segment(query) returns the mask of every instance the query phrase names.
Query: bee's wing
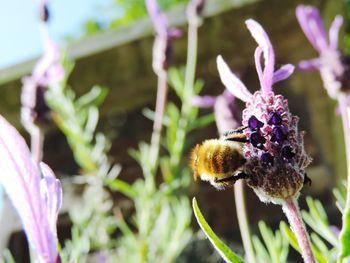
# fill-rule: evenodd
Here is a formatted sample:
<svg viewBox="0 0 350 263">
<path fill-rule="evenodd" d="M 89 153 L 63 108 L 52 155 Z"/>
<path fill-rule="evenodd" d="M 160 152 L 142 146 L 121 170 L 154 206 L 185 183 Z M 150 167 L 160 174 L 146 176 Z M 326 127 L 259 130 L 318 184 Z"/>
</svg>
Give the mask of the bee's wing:
<svg viewBox="0 0 350 263">
<path fill-rule="evenodd" d="M 244 143 L 249 141 L 248 140 L 243 132 L 247 127 L 248 126 L 242 126 L 234 130 L 228 132 L 223 135 L 222 139 L 232 141 Z"/>
</svg>

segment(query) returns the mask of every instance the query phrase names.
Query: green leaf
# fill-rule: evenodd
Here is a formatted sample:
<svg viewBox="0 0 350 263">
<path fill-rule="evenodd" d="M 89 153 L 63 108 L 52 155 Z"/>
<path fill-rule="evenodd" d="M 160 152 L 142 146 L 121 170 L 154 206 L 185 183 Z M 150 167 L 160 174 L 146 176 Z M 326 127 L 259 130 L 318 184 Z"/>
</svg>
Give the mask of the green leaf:
<svg viewBox="0 0 350 263">
<path fill-rule="evenodd" d="M 183 100 L 184 86 L 184 69 L 170 68 L 168 71 L 168 78 L 170 86 L 174 89 L 178 97 L 182 100 Z"/>
<path fill-rule="evenodd" d="M 263 244 L 257 236 L 253 236 L 252 239 L 253 244 L 257 255 L 259 255 L 259 258 L 261 262 L 271 262 L 271 259 L 268 252 Z"/>
<path fill-rule="evenodd" d="M 289 227 L 285 222 L 281 222 L 280 225 L 280 229 L 283 234 L 288 240 L 292 247 L 296 250 L 301 254 L 300 248 L 296 237 L 292 231 Z M 316 249 L 314 245 L 312 245 L 312 249 L 314 254 L 316 258 L 319 263 L 327 263 L 327 261 L 322 254 L 318 249 Z"/>
<path fill-rule="evenodd" d="M 220 240 L 210 227 L 203 216 L 198 206 L 197 202 L 195 198 L 193 198 L 192 204 L 194 213 L 198 223 L 205 234 L 216 250 L 218 252 L 225 262 L 237 263 L 241 263 L 245 262 L 241 257 L 236 254 Z"/>
<path fill-rule="evenodd" d="M 343 226 L 340 235 L 341 249 L 340 254 L 340 258 L 344 259 L 346 257 L 350 257 L 350 245 L 349 247 L 350 241 L 350 196 L 348 193 L 345 209 L 343 215 L 343 220 L 342 218 Z"/>
<path fill-rule="evenodd" d="M 199 94 L 202 89 L 203 89 L 204 85 L 204 81 L 200 79 L 197 79 L 194 84 L 193 90 L 194 88 L 194 93 L 195 95 Z"/>
<path fill-rule="evenodd" d="M 155 112 L 152 110 L 148 108 L 143 108 L 142 111 L 143 116 L 144 116 L 148 119 L 152 121 L 156 120 L 155 119 Z M 169 118 L 166 116 L 164 116 L 162 122 L 162 123 L 164 126 L 168 126 L 169 124 Z"/>
<path fill-rule="evenodd" d="M 102 104 L 106 97 L 108 92 L 108 89 L 104 87 L 97 86 L 93 86 L 91 90 L 85 94 L 80 97 L 80 98 L 76 100 L 75 104 L 78 109 L 80 109 L 91 106 L 96 106 L 96 107 Z"/>
<path fill-rule="evenodd" d="M 215 121 L 215 116 L 212 112 L 211 114 L 209 114 L 196 118 L 193 122 L 189 124 L 188 131 L 194 130 L 195 129 L 202 128 L 207 126 Z"/>
<path fill-rule="evenodd" d="M 303 211 L 301 213 L 304 220 L 315 232 L 321 236 L 331 244 L 335 247 L 339 246 L 339 242 L 337 237 L 331 229 L 329 224 L 327 215 L 324 208 L 319 200 L 314 200 L 310 197 L 307 197 L 307 203 L 309 208 L 309 212 Z"/>
<path fill-rule="evenodd" d="M 137 196 L 137 192 L 135 191 L 131 185 L 121 180 L 117 179 L 112 179 L 114 180 L 105 180 L 105 185 L 109 187 L 110 189 L 119 191 L 131 199 L 133 199 Z"/>
<path fill-rule="evenodd" d="M 347 182 L 343 181 L 340 186 L 337 187 L 333 189 L 333 193 L 336 198 L 337 201 L 336 204 L 341 213 L 343 213 L 345 207 L 346 201 L 346 191 L 347 193 L 346 187 L 346 183 Z"/>
</svg>

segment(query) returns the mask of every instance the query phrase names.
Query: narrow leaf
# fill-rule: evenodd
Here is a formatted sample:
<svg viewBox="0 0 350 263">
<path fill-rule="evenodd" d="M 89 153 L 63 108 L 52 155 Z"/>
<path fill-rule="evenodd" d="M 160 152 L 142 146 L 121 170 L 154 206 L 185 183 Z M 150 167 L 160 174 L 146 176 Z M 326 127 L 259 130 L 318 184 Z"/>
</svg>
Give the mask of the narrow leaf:
<svg viewBox="0 0 350 263">
<path fill-rule="evenodd" d="M 243 259 L 236 254 L 220 240 L 210 227 L 203 216 L 197 204 L 197 202 L 195 198 L 194 197 L 192 202 L 193 208 L 193 210 L 198 223 L 205 234 L 216 250 L 218 252 L 225 262 L 236 263 L 241 263 L 245 262 Z"/>
<path fill-rule="evenodd" d="M 119 191 L 128 197 L 132 199 L 136 197 L 137 196 L 137 192 L 135 191 L 131 185 L 123 181 L 118 179 L 113 179 L 115 180 L 106 180 L 105 183 L 110 189 Z"/>
</svg>

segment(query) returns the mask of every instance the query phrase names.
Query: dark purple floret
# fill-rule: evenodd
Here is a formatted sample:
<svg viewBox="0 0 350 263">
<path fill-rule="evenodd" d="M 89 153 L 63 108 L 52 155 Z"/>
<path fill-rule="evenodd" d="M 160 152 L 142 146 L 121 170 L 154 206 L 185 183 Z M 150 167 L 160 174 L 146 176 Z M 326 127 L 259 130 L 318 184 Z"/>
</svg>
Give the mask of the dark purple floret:
<svg viewBox="0 0 350 263">
<path fill-rule="evenodd" d="M 264 148 L 263 144 L 267 141 L 266 140 L 259 132 L 253 132 L 252 134 L 251 132 L 250 138 L 251 139 L 249 139 L 252 145 L 257 148 L 262 149 Z"/>
<path fill-rule="evenodd" d="M 273 156 L 271 154 L 267 153 L 263 153 L 262 155 L 261 153 L 260 159 L 263 164 L 263 165 L 268 166 L 273 166 L 274 160 Z"/>
<path fill-rule="evenodd" d="M 288 146 L 284 146 L 281 150 L 281 157 L 286 161 L 290 161 L 295 155 L 295 154 L 292 149 L 291 146 L 287 145 Z"/>
<path fill-rule="evenodd" d="M 269 115 L 268 120 L 268 124 L 271 125 L 281 125 L 282 123 L 282 119 L 279 112 L 270 112 Z"/>
<path fill-rule="evenodd" d="M 260 121 L 253 115 L 248 119 L 248 127 L 252 130 L 256 130 L 262 127 L 263 127 L 264 124 Z"/>
<path fill-rule="evenodd" d="M 287 132 L 284 126 L 277 126 L 275 127 L 274 127 L 271 133 L 271 139 L 269 139 L 273 142 L 276 142 L 281 143 L 287 139 Z"/>
</svg>

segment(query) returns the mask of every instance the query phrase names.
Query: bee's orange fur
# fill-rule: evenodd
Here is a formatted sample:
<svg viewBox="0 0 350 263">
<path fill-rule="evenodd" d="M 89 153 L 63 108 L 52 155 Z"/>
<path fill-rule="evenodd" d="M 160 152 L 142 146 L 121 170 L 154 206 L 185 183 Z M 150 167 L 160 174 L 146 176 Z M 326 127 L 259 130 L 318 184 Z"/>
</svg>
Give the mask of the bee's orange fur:
<svg viewBox="0 0 350 263">
<path fill-rule="evenodd" d="M 203 180 L 208 181 L 215 186 L 220 187 L 224 184 L 222 183 L 217 183 L 216 180 L 225 178 L 233 175 L 242 167 L 245 162 L 245 160 L 242 154 L 241 144 L 231 141 L 227 141 L 223 139 L 212 139 L 204 141 L 202 144 L 197 144 L 194 148 L 191 155 L 191 165 L 194 172 L 194 178 L 196 181 L 199 177 Z"/>
</svg>

